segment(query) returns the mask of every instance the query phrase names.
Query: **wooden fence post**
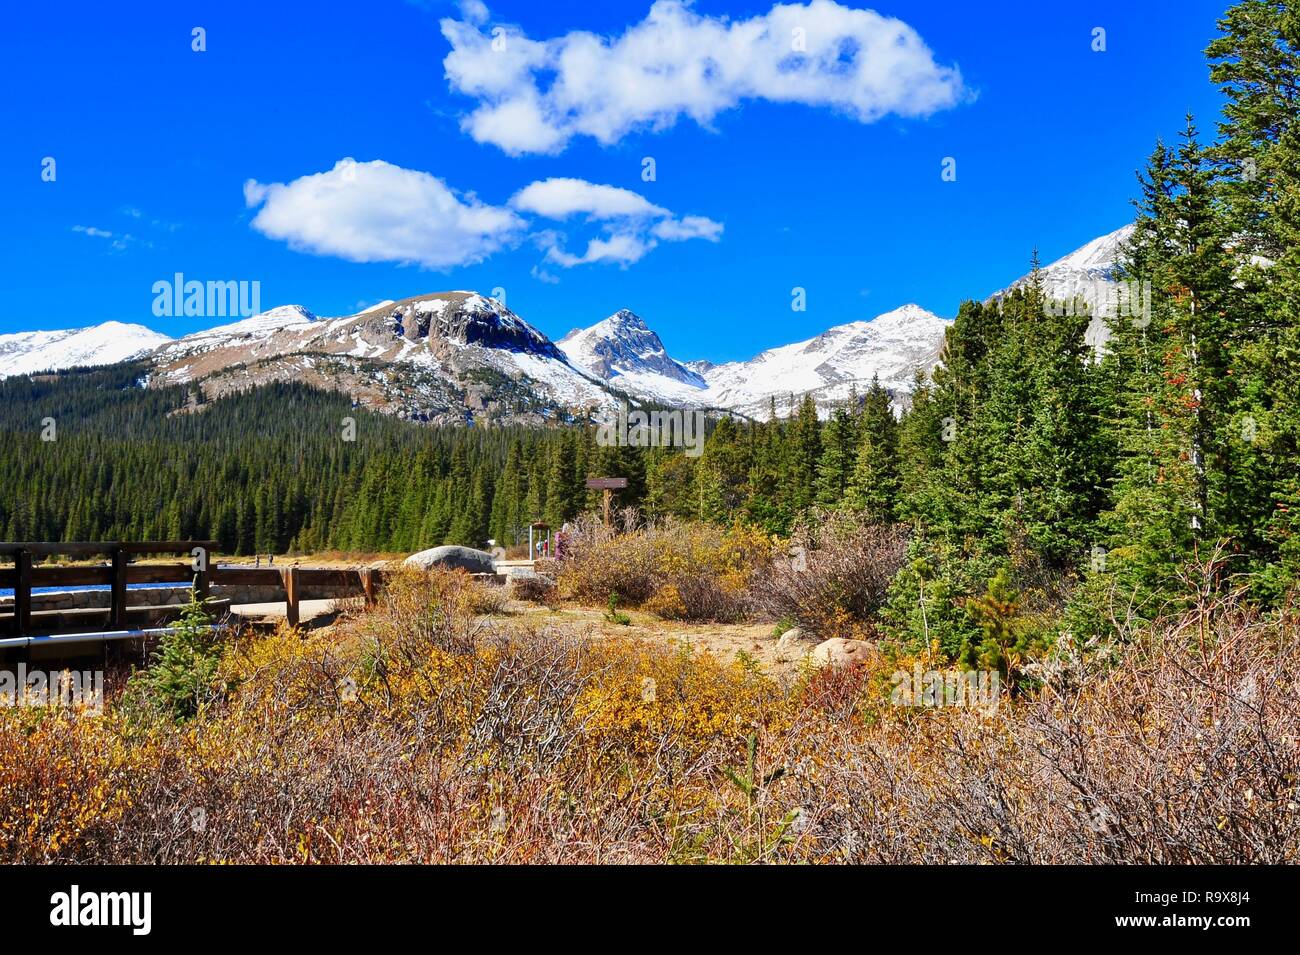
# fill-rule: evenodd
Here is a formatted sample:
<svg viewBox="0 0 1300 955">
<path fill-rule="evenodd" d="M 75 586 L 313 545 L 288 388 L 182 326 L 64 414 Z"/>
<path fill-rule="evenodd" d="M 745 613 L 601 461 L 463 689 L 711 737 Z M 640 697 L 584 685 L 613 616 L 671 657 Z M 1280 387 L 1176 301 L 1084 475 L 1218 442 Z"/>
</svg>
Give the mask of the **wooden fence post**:
<svg viewBox="0 0 1300 955">
<path fill-rule="evenodd" d="M 372 568 L 366 567 L 360 569 L 361 583 L 365 599 L 366 606 L 372 606 L 376 603 L 376 599 L 374 579 L 374 573 Z"/>
<path fill-rule="evenodd" d="M 291 626 L 297 626 L 300 620 L 299 607 L 299 588 L 298 567 L 294 565 L 282 570 L 281 575 L 286 595 L 286 621 Z"/>
<path fill-rule="evenodd" d="M 127 593 L 126 580 L 127 554 L 119 544 L 112 548 L 112 569 L 113 573 L 111 587 L 110 628 L 116 630 L 127 630 Z"/>
<path fill-rule="evenodd" d="M 197 598 L 201 603 L 206 601 L 209 596 L 210 589 L 209 572 L 209 562 L 211 558 L 210 552 L 205 548 L 201 548 L 203 552 L 201 561 L 202 567 L 196 571 L 194 579 L 194 590 Z"/>
<path fill-rule="evenodd" d="M 27 636 L 30 630 L 31 616 L 31 571 L 32 565 L 30 552 L 20 549 L 14 554 L 16 571 L 14 613 L 14 627 L 16 636 Z"/>
</svg>

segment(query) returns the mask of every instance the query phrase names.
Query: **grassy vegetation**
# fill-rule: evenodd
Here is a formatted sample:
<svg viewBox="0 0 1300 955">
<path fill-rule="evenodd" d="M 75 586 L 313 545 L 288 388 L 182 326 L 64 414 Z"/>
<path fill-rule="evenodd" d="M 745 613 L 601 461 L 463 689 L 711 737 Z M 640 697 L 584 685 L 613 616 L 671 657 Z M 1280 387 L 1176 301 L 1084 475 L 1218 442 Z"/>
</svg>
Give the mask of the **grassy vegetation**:
<svg viewBox="0 0 1300 955">
<path fill-rule="evenodd" d="M 500 616 L 500 598 L 457 573 L 405 577 L 385 592 L 380 608 L 313 635 L 289 631 L 229 643 L 209 671 L 207 653 L 172 653 L 166 680 L 141 680 L 97 717 L 33 708 L 0 709 L 0 862 L 155 862 L 1285 862 L 1300 854 L 1300 642 L 1294 613 L 1264 617 L 1217 598 L 1101 649 L 1062 641 L 1035 661 L 1038 686 L 990 706 L 921 708 L 891 703 L 891 672 L 938 665 L 932 654 L 885 650 L 856 667 L 804 671 L 780 681 L 741 654 L 729 661 L 665 642 L 640 642 Z M 202 690 L 179 673 L 188 655 Z"/>
</svg>

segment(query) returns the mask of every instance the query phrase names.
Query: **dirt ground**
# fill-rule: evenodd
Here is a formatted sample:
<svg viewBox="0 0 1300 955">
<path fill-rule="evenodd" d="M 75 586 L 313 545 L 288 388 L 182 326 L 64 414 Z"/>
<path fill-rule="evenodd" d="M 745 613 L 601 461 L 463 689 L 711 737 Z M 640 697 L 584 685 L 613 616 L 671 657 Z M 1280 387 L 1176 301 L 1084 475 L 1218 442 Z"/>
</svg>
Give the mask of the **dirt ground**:
<svg viewBox="0 0 1300 955">
<path fill-rule="evenodd" d="M 724 660 L 732 660 L 739 651 L 755 659 L 774 677 L 789 678 L 799 670 L 799 656 L 786 654 L 778 655 L 776 647 L 778 637 L 771 622 L 727 624 L 667 621 L 641 611 L 627 610 L 628 626 L 608 621 L 605 608 L 581 607 L 568 604 L 555 611 L 531 602 L 507 599 L 505 612 L 494 617 L 499 623 L 562 624 L 598 636 L 618 636 L 669 644 L 685 642 L 694 649 L 709 652 Z M 326 552 L 296 557 L 276 555 L 276 565 L 296 562 L 314 567 L 359 566 L 382 560 L 401 560 L 403 554 Z M 253 564 L 254 557 L 221 558 L 223 564 Z M 800 645 L 803 652 L 812 648 L 812 642 Z M 281 607 L 268 605 L 272 616 Z"/>
<path fill-rule="evenodd" d="M 605 609 L 566 605 L 555 611 L 536 604 L 511 599 L 507 601 L 506 612 L 493 618 L 504 623 L 511 622 L 566 625 L 595 636 L 618 636 L 669 644 L 687 643 L 692 649 L 705 651 L 725 660 L 732 660 L 740 651 L 757 660 L 773 676 L 790 677 L 798 670 L 798 659 L 777 655 L 777 638 L 771 622 L 726 624 L 667 621 L 637 610 L 625 611 L 630 622 L 627 626 L 607 620 Z M 811 649 L 813 643 L 804 643 L 803 650 Z"/>
</svg>

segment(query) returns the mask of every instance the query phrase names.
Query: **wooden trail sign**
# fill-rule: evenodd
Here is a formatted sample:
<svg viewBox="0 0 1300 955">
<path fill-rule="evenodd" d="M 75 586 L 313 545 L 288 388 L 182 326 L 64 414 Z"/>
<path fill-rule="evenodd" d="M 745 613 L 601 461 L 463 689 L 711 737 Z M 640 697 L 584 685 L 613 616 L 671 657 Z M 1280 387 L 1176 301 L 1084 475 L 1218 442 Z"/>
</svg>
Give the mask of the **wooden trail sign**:
<svg viewBox="0 0 1300 955">
<path fill-rule="evenodd" d="M 602 499 L 603 519 L 606 526 L 610 525 L 610 513 L 613 489 L 626 489 L 628 485 L 628 479 L 623 477 L 599 477 L 597 478 L 588 478 L 585 486 L 591 490 L 602 490 Z"/>
</svg>

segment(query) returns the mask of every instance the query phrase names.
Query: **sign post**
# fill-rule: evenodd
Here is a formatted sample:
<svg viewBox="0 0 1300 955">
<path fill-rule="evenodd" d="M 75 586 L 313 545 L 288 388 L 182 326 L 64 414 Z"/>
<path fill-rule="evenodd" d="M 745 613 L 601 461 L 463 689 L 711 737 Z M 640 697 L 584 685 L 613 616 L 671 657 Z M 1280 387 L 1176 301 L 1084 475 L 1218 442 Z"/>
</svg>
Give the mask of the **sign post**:
<svg viewBox="0 0 1300 955">
<path fill-rule="evenodd" d="M 597 478 L 587 478 L 586 487 L 590 489 L 602 491 L 602 507 L 604 524 L 608 527 L 611 521 L 610 514 L 613 490 L 627 488 L 628 484 L 627 478 L 613 477 L 601 477 Z"/>
</svg>

